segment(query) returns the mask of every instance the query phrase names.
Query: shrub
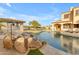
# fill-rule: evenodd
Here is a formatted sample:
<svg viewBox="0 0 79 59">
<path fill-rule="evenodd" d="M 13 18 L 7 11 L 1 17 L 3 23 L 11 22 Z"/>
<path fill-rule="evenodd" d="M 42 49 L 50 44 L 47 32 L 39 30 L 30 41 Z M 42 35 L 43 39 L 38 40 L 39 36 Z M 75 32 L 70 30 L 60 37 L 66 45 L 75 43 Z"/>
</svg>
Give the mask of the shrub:
<svg viewBox="0 0 79 59">
<path fill-rule="evenodd" d="M 47 44 L 47 42 L 45 41 L 43 41 L 42 44 L 43 45 Z"/>
</svg>

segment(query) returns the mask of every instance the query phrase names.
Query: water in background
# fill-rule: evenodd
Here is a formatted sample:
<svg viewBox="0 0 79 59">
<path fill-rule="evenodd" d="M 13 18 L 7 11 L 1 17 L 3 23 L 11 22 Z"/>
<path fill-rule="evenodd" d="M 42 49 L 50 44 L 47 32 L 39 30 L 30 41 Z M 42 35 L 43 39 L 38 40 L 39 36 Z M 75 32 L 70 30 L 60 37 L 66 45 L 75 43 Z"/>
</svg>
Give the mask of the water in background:
<svg viewBox="0 0 79 59">
<path fill-rule="evenodd" d="M 75 38 L 61 35 L 57 33 L 53 32 L 43 32 L 39 33 L 36 35 L 40 40 L 45 41 L 50 45 L 51 45 L 51 46 L 66 52 L 73 54 L 79 54 L 79 38 Z"/>
</svg>

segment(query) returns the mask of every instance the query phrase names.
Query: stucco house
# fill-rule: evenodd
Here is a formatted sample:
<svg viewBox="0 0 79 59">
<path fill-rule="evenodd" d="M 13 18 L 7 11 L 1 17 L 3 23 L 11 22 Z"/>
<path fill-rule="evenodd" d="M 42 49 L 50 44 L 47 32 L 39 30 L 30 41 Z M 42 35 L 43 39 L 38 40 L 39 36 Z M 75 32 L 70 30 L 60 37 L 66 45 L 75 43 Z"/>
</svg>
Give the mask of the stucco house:
<svg viewBox="0 0 79 59">
<path fill-rule="evenodd" d="M 60 20 L 54 22 L 53 21 L 51 27 L 53 32 L 54 31 L 79 31 L 79 7 L 75 7 L 77 8 L 69 8 L 71 9 L 67 12 L 62 13 L 61 16 Z"/>
</svg>

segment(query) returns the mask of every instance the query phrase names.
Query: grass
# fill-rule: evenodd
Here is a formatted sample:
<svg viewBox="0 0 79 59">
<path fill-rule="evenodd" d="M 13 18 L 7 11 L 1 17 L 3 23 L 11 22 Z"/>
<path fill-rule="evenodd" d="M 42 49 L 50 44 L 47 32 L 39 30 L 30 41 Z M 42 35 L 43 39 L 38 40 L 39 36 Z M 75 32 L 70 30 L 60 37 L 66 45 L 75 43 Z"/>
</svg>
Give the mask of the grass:
<svg viewBox="0 0 79 59">
<path fill-rule="evenodd" d="M 40 52 L 39 49 L 34 49 L 36 50 L 30 50 L 28 54 L 29 55 L 42 55 L 44 54 Z"/>
</svg>

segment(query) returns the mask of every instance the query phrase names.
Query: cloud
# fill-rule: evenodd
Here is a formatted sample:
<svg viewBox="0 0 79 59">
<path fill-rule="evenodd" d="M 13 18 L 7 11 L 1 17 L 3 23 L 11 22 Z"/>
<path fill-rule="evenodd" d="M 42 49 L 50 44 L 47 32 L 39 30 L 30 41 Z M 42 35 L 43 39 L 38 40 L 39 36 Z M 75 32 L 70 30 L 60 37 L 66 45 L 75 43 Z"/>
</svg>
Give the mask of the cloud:
<svg viewBox="0 0 79 59">
<path fill-rule="evenodd" d="M 0 17 L 3 17 L 8 18 L 12 16 L 12 17 L 16 15 L 16 13 L 6 8 L 0 6 Z"/>
<path fill-rule="evenodd" d="M 8 18 L 16 19 L 16 17 L 11 16 Z"/>
<path fill-rule="evenodd" d="M 5 13 L 0 13 L 0 16 L 3 16 L 4 14 Z"/>
<path fill-rule="evenodd" d="M 6 9 L 5 9 L 1 7 L 0 8 L 0 12 L 6 12 Z"/>
<path fill-rule="evenodd" d="M 52 20 L 53 18 L 54 20 L 54 16 L 51 14 L 45 14 L 42 16 L 36 16 L 25 14 L 15 13 L 15 12 L 2 7 L 0 7 L 0 17 L 8 18 L 12 18 L 20 20 L 19 19 L 26 21 L 28 23 L 30 21 L 34 20 L 38 21 L 38 22 L 43 24 L 44 22 L 44 25 L 46 21 L 47 22 L 51 22 Z M 46 24 L 50 24 L 48 23 L 46 23 Z"/>
<path fill-rule="evenodd" d="M 29 23 L 29 21 L 35 20 L 39 22 L 40 24 L 44 25 L 48 25 L 53 21 L 54 15 L 53 17 L 50 13 L 50 15 L 38 16 L 29 15 L 23 14 L 19 14 L 15 16 L 18 17 L 20 19 L 22 19 L 28 23 Z"/>
<path fill-rule="evenodd" d="M 6 3 L 7 6 L 10 7 L 11 7 L 11 4 L 10 3 Z"/>
<path fill-rule="evenodd" d="M 18 17 L 20 17 L 31 21 L 32 20 L 38 20 L 36 21 L 44 20 L 48 20 L 53 18 L 53 16 L 51 15 L 39 16 L 35 16 L 23 14 L 19 14 Z"/>
<path fill-rule="evenodd" d="M 0 8 L 0 16 L 2 16 L 6 14 L 7 10 L 1 7 Z"/>
</svg>

